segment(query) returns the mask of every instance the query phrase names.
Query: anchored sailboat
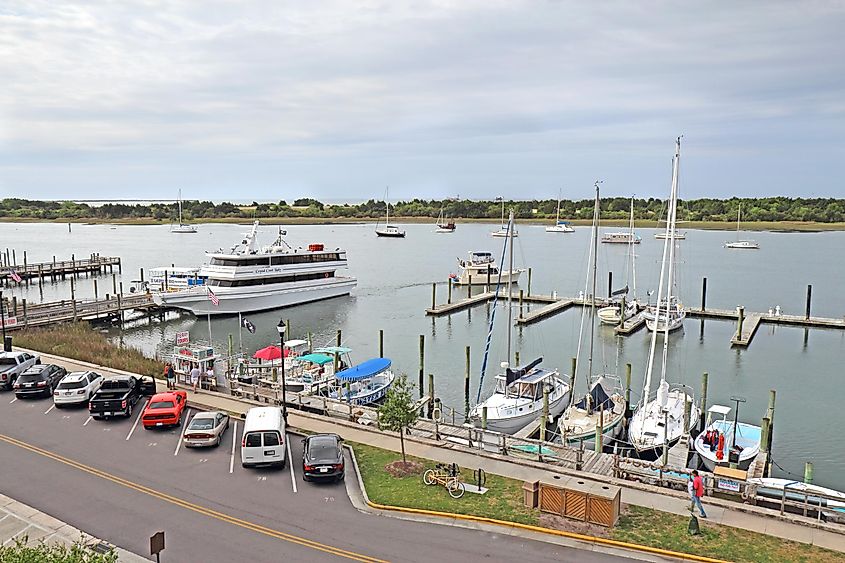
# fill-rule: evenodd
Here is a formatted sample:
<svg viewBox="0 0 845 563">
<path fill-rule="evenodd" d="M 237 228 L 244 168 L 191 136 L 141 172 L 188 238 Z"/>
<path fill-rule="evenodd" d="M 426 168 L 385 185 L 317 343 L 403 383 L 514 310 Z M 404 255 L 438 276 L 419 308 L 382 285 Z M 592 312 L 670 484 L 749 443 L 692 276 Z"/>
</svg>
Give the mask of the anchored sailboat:
<svg viewBox="0 0 845 563">
<path fill-rule="evenodd" d="M 492 237 L 506 237 L 510 238 L 519 236 L 518 232 L 514 227 L 513 231 L 509 231 L 509 227 L 505 224 L 504 215 L 505 202 L 503 197 L 497 197 L 496 200 L 497 202 L 501 202 L 502 206 L 501 219 L 501 226 L 499 230 L 491 233 Z"/>
<path fill-rule="evenodd" d="M 486 419 L 487 429 L 505 433 L 514 433 L 538 419 L 544 412 L 544 402 L 548 400 L 548 412 L 551 419 L 559 415 L 567 404 L 570 396 L 570 385 L 564 382 L 557 370 L 538 367 L 543 358 L 537 359 L 522 367 L 510 368 L 512 327 L 512 277 L 508 277 L 507 288 L 508 293 L 507 306 L 508 315 L 507 324 L 507 360 L 501 363 L 504 373 L 496 376 L 496 386 L 492 395 L 480 402 L 472 409 L 470 416 L 473 421 L 478 423 Z M 512 210 L 506 229 L 508 236 L 507 244 L 509 252 L 510 271 L 513 271 L 513 254 L 514 218 Z M 495 316 L 492 316 L 488 336 L 488 345 L 482 367 L 482 377 L 479 383 L 479 395 L 486 365 L 489 342 Z M 497 284 L 497 293 L 502 281 L 500 272 Z"/>
<path fill-rule="evenodd" d="M 380 229 L 377 223 L 375 232 L 378 237 L 399 238 L 404 238 L 406 233 L 395 226 L 390 224 L 389 219 L 389 207 L 388 190 L 386 190 L 385 200 L 386 206 L 386 213 L 385 226 Z"/>
<path fill-rule="evenodd" d="M 182 213 L 182 209 L 181 188 L 178 193 L 178 216 L 179 222 L 178 226 L 171 226 L 171 233 L 197 233 L 197 227 L 193 225 L 183 223 Z"/>
<path fill-rule="evenodd" d="M 561 193 L 559 190 L 559 195 L 557 203 L 557 208 L 555 224 L 551 226 L 547 226 L 545 229 L 546 232 L 569 233 L 574 231 L 569 221 L 560 221 L 560 215 Z"/>
<path fill-rule="evenodd" d="M 572 377 L 572 391 L 569 404 L 558 422 L 558 429 L 564 444 L 570 444 L 589 441 L 594 438 L 598 428 L 603 435 L 614 431 L 623 419 L 625 412 L 625 400 L 620 391 L 620 385 L 613 385 L 612 376 L 606 374 L 593 379 L 593 359 L 596 307 L 595 306 L 598 236 L 600 202 L 598 181 L 595 186 L 595 200 L 592 233 L 591 258 L 591 291 L 585 291 L 591 296 L 591 304 L 589 309 L 590 337 L 587 377 L 588 392 L 575 403 L 574 394 L 576 374 Z M 582 315 L 578 347 L 579 355 L 584 326 L 585 311 Z"/>
<path fill-rule="evenodd" d="M 649 354 L 643 391 L 638 407 L 631 420 L 629 428 L 629 438 L 636 451 L 641 455 L 655 455 L 658 451 L 675 443 L 697 423 L 701 411 L 695 404 L 691 393 L 681 386 L 670 387 L 666 379 L 668 363 L 668 352 L 669 332 L 677 327 L 673 321 L 679 319 L 677 325 L 683 322 L 683 316 L 673 316 L 680 305 L 672 296 L 674 267 L 675 227 L 680 149 L 680 137 L 676 143 L 671 192 L 668 214 L 667 229 L 662 261 L 656 309 L 652 312 L 651 321 L 655 327 L 649 326 L 652 331 Z M 651 383 L 658 331 L 664 335 L 660 379 L 655 400 L 650 400 Z M 668 281 L 665 278 L 668 254 Z M 668 296 L 664 300 L 664 287 Z M 685 414 L 689 407 L 689 417 Z"/>
<path fill-rule="evenodd" d="M 448 216 L 444 215 L 444 211 L 442 207 L 436 224 L 437 228 L 435 231 L 437 233 L 453 233 L 456 229 L 456 225 L 454 221 L 449 219 Z"/>
<path fill-rule="evenodd" d="M 739 204 L 737 216 L 737 227 L 736 240 L 732 242 L 726 242 L 724 245 L 725 248 L 738 249 L 759 249 L 760 245 L 754 240 L 740 240 L 740 235 L 741 201 Z"/>
</svg>

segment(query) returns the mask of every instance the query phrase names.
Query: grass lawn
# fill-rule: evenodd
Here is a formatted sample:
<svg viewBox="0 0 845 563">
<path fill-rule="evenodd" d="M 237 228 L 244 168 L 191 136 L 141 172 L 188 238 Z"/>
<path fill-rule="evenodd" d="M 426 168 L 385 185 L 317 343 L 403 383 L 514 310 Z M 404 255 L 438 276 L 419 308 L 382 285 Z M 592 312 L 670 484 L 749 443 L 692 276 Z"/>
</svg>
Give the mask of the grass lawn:
<svg viewBox="0 0 845 563">
<path fill-rule="evenodd" d="M 690 536 L 687 530 L 689 518 L 637 506 L 628 505 L 617 526 L 601 535 L 610 539 L 737 562 L 817 562 L 845 563 L 845 554 L 757 533 L 714 524 L 704 520 L 699 520 L 702 532 L 700 536 Z M 366 490 L 371 501 L 381 504 L 479 516 L 534 525 L 542 525 L 539 511 L 526 508 L 522 503 L 522 482 L 495 475 L 487 475 L 487 486 L 490 490 L 484 496 L 467 492 L 461 499 L 452 499 L 442 485 L 426 486 L 419 475 L 397 478 L 386 472 L 385 466 L 401 458 L 398 453 L 356 443 L 349 443 L 354 449 Z M 408 456 L 408 460 L 422 463 L 427 468 L 434 468 L 435 462 Z M 472 482 L 472 469 L 461 468 L 463 480 Z"/>
</svg>

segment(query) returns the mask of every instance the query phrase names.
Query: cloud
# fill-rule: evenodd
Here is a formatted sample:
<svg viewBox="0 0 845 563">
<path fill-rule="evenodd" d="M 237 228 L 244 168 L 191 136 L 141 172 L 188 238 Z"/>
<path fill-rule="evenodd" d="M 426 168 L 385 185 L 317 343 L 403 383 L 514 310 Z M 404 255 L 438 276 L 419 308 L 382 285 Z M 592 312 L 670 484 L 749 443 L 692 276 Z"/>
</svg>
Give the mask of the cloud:
<svg viewBox="0 0 845 563">
<path fill-rule="evenodd" d="M 672 3 L 476 2 L 219 2 L 187 3 L 150 1 L 76 4 L 13 2 L 0 9 L 0 69 L 5 81 L 0 93 L 0 189 L 7 194 L 41 197 L 103 197 L 119 186 L 122 196 L 169 196 L 175 185 L 225 200 L 234 189 L 248 199 L 276 198 L 280 189 L 315 196 L 359 198 L 378 193 L 387 182 L 396 196 L 460 194 L 477 197 L 508 193 L 548 197 L 562 184 L 571 187 L 570 197 L 583 197 L 596 177 L 605 177 L 608 191 L 662 197 L 668 190 L 668 163 L 676 134 L 685 134 L 685 196 L 842 194 L 845 78 L 842 4 L 833 3 L 765 3 L 676 5 Z"/>
</svg>

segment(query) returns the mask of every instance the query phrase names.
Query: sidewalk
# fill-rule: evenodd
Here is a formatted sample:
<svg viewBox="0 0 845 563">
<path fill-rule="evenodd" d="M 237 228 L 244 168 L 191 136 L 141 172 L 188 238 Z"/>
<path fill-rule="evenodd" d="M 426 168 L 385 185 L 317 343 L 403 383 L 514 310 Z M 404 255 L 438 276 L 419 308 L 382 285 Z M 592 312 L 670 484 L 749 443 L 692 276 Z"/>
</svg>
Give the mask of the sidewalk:
<svg viewBox="0 0 845 563">
<path fill-rule="evenodd" d="M 78 541 L 90 547 L 100 546 L 106 549 L 114 547 L 120 563 L 149 563 L 150 560 L 92 537 L 74 527 L 4 495 L 0 494 L 0 545 L 11 545 L 17 538 L 28 537 L 28 545 L 35 545 L 41 541 L 51 545 L 62 544 L 69 546 Z"/>
<path fill-rule="evenodd" d="M 813 545 L 845 553 L 845 528 L 840 532 L 834 531 L 838 526 L 817 523 L 812 519 L 796 515 L 780 516 L 777 511 L 750 505 L 741 505 L 719 499 L 705 498 L 706 521 Z M 540 480 L 554 482 L 556 476 L 577 474 L 579 478 L 595 481 L 601 476 L 570 471 L 522 458 L 509 457 L 483 452 L 468 451 L 455 445 L 412 435 L 405 438 L 405 451 L 411 455 L 440 462 L 455 463 L 467 468 L 482 468 L 485 472 L 524 481 Z M 289 409 L 289 422 L 292 427 L 311 432 L 332 432 L 341 434 L 344 439 L 398 452 L 400 448 L 398 435 L 336 418 L 329 418 Z M 622 502 L 680 515 L 688 515 L 689 501 L 685 493 L 644 484 L 606 478 L 610 482 L 622 488 Z M 233 398 L 225 395 L 201 391 L 193 393 L 188 386 L 179 386 L 188 389 L 190 404 L 213 410 L 223 410 L 239 416 L 252 407 L 263 403 Z M 44 361 L 54 362 L 71 370 L 95 369 L 102 374 L 124 372 L 47 354 L 40 354 Z M 158 381 L 160 391 L 166 390 L 164 382 Z"/>
</svg>

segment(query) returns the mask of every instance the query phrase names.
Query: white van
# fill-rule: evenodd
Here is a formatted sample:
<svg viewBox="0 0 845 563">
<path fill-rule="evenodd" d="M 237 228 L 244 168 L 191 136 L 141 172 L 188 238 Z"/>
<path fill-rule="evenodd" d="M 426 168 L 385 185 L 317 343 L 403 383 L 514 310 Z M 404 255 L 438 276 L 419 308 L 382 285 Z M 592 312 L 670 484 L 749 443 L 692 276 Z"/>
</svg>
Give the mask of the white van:
<svg viewBox="0 0 845 563">
<path fill-rule="evenodd" d="M 278 465 L 284 468 L 286 461 L 286 450 L 285 439 L 286 431 L 280 407 L 254 407 L 249 410 L 246 416 L 242 438 L 241 457 L 243 467 L 262 465 Z"/>
</svg>

